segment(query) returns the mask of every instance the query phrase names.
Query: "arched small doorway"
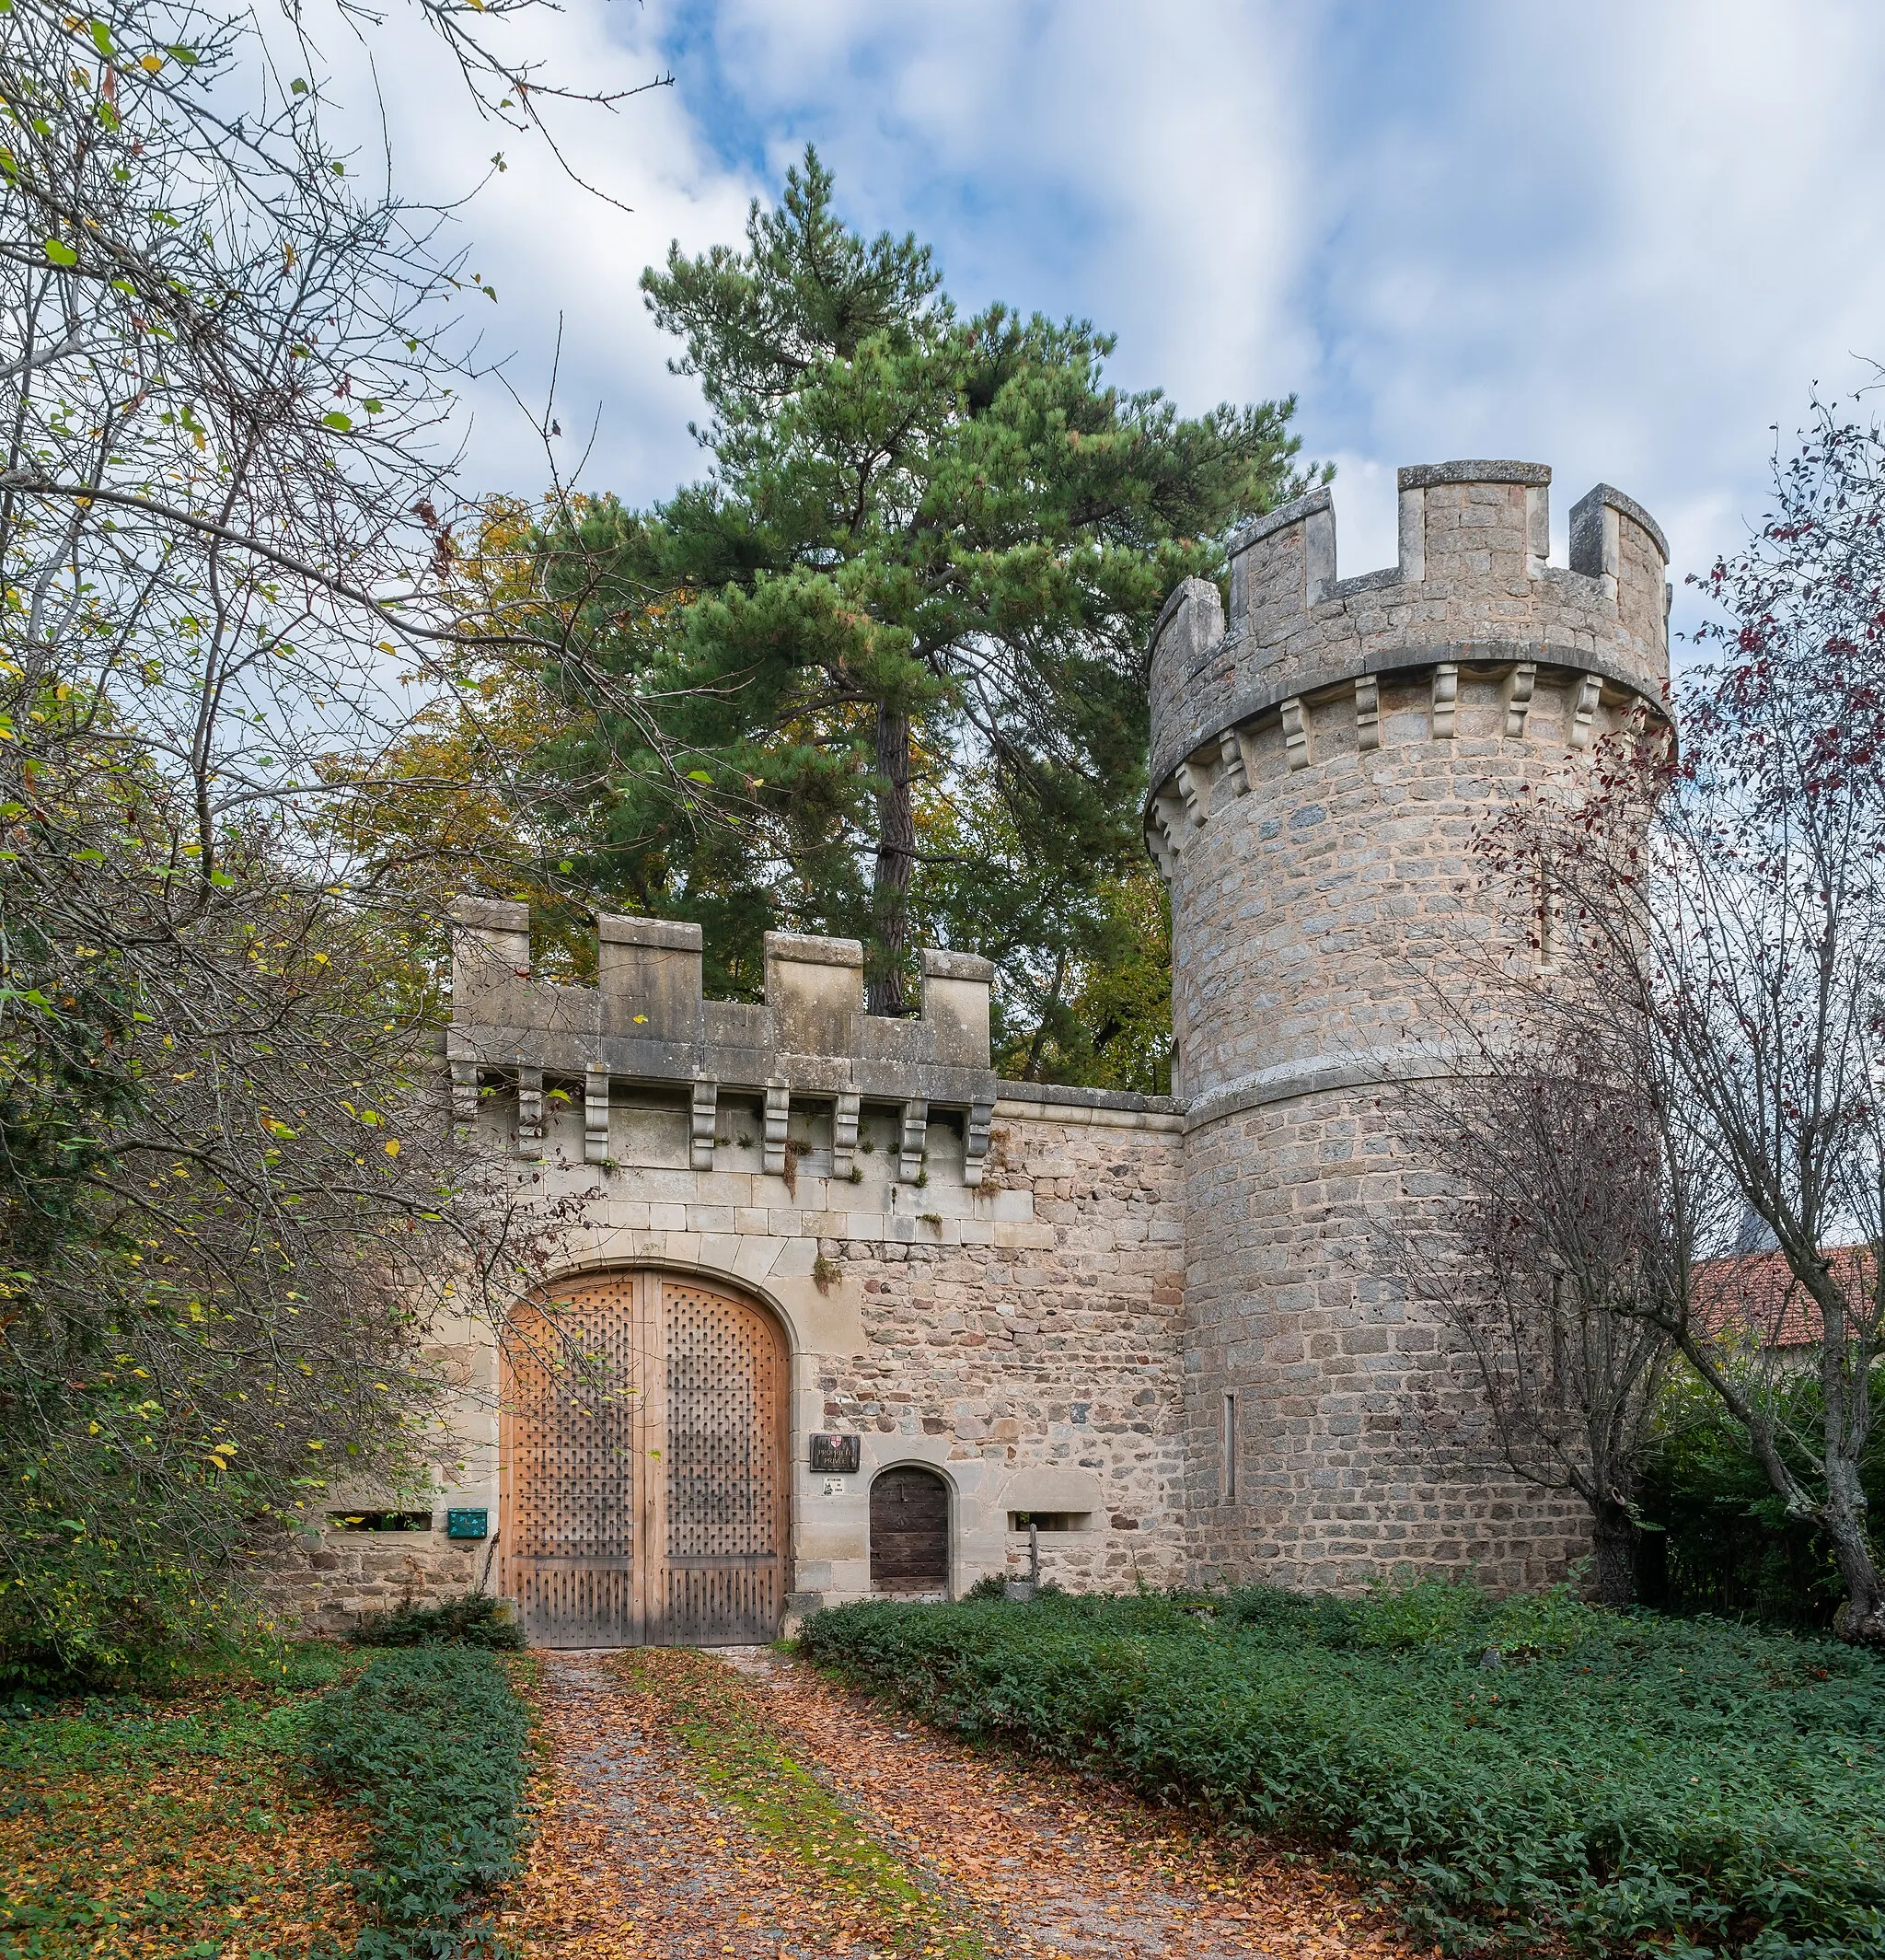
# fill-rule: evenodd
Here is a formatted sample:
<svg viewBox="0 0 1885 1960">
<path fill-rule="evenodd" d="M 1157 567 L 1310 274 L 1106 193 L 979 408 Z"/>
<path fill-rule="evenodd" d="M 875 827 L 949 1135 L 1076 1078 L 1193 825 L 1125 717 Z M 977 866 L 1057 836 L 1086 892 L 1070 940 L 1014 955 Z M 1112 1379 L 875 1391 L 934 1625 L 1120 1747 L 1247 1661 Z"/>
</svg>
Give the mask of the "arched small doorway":
<svg viewBox="0 0 1885 1960">
<path fill-rule="evenodd" d="M 783 1612 L 788 1522 L 788 1370 L 785 1345 L 775 1321 L 759 1306 L 716 1287 L 645 1270 L 584 1276 L 556 1287 L 513 1316 L 505 1358 L 503 1451 L 506 1582 L 532 1642 L 551 1647 L 741 1644 L 775 1639 Z"/>
<path fill-rule="evenodd" d="M 950 1508 L 948 1485 L 938 1472 L 918 1466 L 899 1466 L 881 1472 L 872 1485 L 870 1496 L 870 1569 L 873 1590 L 883 1592 L 929 1593 L 948 1590 L 950 1576 Z"/>
</svg>

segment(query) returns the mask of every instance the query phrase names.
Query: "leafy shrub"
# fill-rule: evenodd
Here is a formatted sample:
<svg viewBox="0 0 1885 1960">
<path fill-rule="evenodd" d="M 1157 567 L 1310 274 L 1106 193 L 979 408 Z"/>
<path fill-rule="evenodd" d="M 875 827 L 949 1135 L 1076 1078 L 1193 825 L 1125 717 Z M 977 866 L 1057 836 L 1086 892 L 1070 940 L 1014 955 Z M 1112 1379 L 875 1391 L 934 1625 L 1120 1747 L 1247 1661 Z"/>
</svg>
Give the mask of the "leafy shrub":
<svg viewBox="0 0 1885 1960">
<path fill-rule="evenodd" d="M 1123 1780 L 1153 1801 L 1189 1804 L 1233 1826 L 1337 1846 L 1388 1891 L 1415 1931 L 1458 1953 L 1556 1942 L 1586 1952 L 1634 1951 L 1642 1943 L 1769 1960 L 1857 1960 L 1885 1948 L 1885 1664 L 1845 1647 L 1708 1622 L 1607 1614 L 1557 1595 L 1497 1605 L 1472 1589 L 1430 1584 L 1348 1600 L 1257 1590 L 1219 1596 L 1050 1597 L 997 1613 L 981 1606 L 865 1604 L 812 1616 L 801 1635 L 809 1653 L 943 1725 Z"/>
<path fill-rule="evenodd" d="M 470 1918 L 481 1897 L 515 1872 L 526 1830 L 522 1804 L 529 1723 L 526 1711 L 494 1656 L 463 1648 L 437 1647 L 377 1654 L 358 1679 L 322 1699 L 308 1720 L 311 1761 L 364 1807 L 373 1823 L 373 1868 L 353 1874 L 356 1892 L 378 1922 L 359 1935 L 356 1960 L 455 1960 L 463 1953 L 492 1950 L 491 1939 Z"/>
<path fill-rule="evenodd" d="M 1637 1498 L 1640 1513 L 1653 1526 L 1639 1538 L 1638 1595 L 1646 1604 L 1671 1610 L 1752 1618 L 1780 1626 L 1827 1630 L 1846 1592 L 1826 1537 L 1808 1521 L 1791 1518 L 1752 1456 L 1747 1438 L 1712 1393 L 1683 1370 L 1676 1372 L 1662 1397 L 1652 1449 L 1640 1472 Z M 1810 1489 L 1817 1480 L 1796 1439 L 1820 1432 L 1823 1392 L 1814 1371 L 1805 1368 L 1774 1384 L 1769 1395 L 1783 1405 L 1780 1446 Z M 1875 1431 L 1859 1467 L 1873 1517 L 1885 1516 L 1885 1424 Z M 1885 1398 L 1885 1366 L 1874 1370 L 1873 1398 Z"/>
<path fill-rule="evenodd" d="M 389 1612 L 364 1614 L 350 1637 L 356 1644 L 384 1647 L 408 1647 L 441 1644 L 454 1644 L 498 1650 L 521 1650 L 526 1644 L 521 1629 L 514 1618 L 500 1618 L 500 1603 L 489 1595 L 468 1594 L 447 1599 L 432 1607 L 406 1606 Z"/>
</svg>

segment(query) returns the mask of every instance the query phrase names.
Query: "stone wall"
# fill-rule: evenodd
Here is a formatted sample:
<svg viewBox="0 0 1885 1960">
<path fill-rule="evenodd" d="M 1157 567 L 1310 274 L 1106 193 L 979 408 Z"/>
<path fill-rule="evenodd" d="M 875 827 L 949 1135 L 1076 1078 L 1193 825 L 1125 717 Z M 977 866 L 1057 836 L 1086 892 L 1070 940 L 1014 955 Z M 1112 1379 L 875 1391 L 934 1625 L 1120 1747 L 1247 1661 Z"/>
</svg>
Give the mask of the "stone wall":
<svg viewBox="0 0 1885 1960">
<path fill-rule="evenodd" d="M 429 1606 L 473 1589 L 485 1575 L 486 1545 L 448 1539 L 442 1510 L 429 1531 L 362 1531 L 328 1522 L 314 1544 L 295 1543 L 264 1560 L 255 1590 L 272 1621 L 293 1634 L 344 1634 L 359 1624 L 362 1616 L 410 1605 Z"/>
<path fill-rule="evenodd" d="M 792 1588 L 798 1607 L 869 1595 L 868 1490 L 878 1471 L 903 1463 L 933 1467 L 952 1489 L 952 1591 L 1023 1569 L 1027 1542 L 1012 1515 L 1044 1512 L 1068 1525 L 1041 1535 L 1043 1574 L 1072 1587 L 1175 1583 L 1183 1575 L 1181 1116 L 1169 1101 L 998 1084 L 987 1065 L 987 966 L 947 955 L 927 955 L 924 1021 L 864 1027 L 856 945 L 787 939 L 769 945 L 769 1000 L 719 1019 L 743 1037 L 735 1045 L 711 1031 L 718 1003 L 698 1002 L 697 935 L 644 922 L 606 921 L 613 945 L 650 945 L 641 971 L 584 991 L 530 980 L 522 910 L 482 902 L 464 909 L 450 1050 L 463 1147 L 481 1154 L 551 1228 L 538 1249 L 550 1283 L 596 1270 L 653 1269 L 717 1284 L 769 1307 L 784 1329 L 791 1356 Z M 318 1554 L 292 1556 L 272 1586 L 283 1609 L 325 1628 L 407 1594 L 422 1600 L 464 1582 L 463 1555 L 364 1534 L 330 1533 Z M 494 1533 L 504 1531 L 499 1354 L 490 1330 L 464 1322 L 435 1336 L 461 1391 L 455 1420 L 462 1460 L 434 1502 L 487 1508 Z M 833 1432 L 860 1437 L 861 1474 L 835 1479 L 810 1469 L 810 1436 Z"/>
<path fill-rule="evenodd" d="M 988 1572 L 1021 1571 L 1027 1541 L 1006 1525 L 1021 1510 L 1080 1515 L 1081 1527 L 1041 1537 L 1043 1575 L 1073 1588 L 1176 1583 L 1184 1570 L 1180 1409 L 1183 1213 L 1176 1115 L 1124 1099 L 1056 1100 L 1006 1086 L 994 1112 L 985 1185 L 963 1217 L 932 1219 L 909 1238 L 885 1239 L 872 1216 L 845 1213 L 820 1247 L 856 1291 L 864 1345 L 853 1354 L 827 1354 L 817 1370 L 819 1426 L 864 1433 L 866 1467 L 917 1460 L 942 1468 L 965 1501 L 959 1585 Z M 869 1590 L 862 1513 L 826 1516 L 801 1568 L 802 1583 L 837 1598 Z"/>
</svg>

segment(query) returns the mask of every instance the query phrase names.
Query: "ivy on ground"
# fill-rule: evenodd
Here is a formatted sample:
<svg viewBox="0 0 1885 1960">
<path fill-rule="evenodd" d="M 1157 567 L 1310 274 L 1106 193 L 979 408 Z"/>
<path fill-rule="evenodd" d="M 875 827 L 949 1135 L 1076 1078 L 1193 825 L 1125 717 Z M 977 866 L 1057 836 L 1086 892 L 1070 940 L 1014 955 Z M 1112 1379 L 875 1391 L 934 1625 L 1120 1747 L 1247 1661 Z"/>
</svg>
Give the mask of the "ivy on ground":
<svg viewBox="0 0 1885 1960">
<path fill-rule="evenodd" d="M 372 1917 L 353 1948 L 357 1960 L 447 1960 L 500 1948 L 495 1931 L 478 1917 L 492 1893 L 516 1872 L 527 1828 L 524 1792 L 529 1767 L 530 1717 L 500 1663 L 491 1653 L 468 1647 L 424 1646 L 379 1653 L 356 1680 L 327 1696 L 308 1719 L 309 1758 L 364 1811 L 370 1825 L 370 1862 L 353 1875 L 356 1892 Z"/>
<path fill-rule="evenodd" d="M 1117 1599 L 1047 1595 L 1031 1604 L 861 1605 L 814 1615 L 802 1636 L 809 1654 L 962 1734 L 1014 1745 L 1127 1782 L 1153 1800 L 1188 1803 L 1242 1828 L 1339 1847 L 1387 1890 L 1412 1930 L 1456 1953 L 1557 1945 L 1586 1953 L 1664 1952 L 1762 1960 L 1859 1960 L 1885 1951 L 1885 1663 L 1848 1648 L 1717 1623 L 1607 1614 L 1555 1595 L 1497 1605 L 1470 1588 L 1427 1584 L 1352 1602 L 1267 1592 Z"/>
<path fill-rule="evenodd" d="M 0 1711 L 0 1960 L 44 1960 L 81 1953 L 99 1960 L 249 1959 L 349 1945 L 360 1919 L 348 1873 L 365 1850 L 360 1821 L 310 1781 L 299 1755 L 314 1696 L 332 1684 L 345 1659 L 316 1644 L 222 1669 L 162 1700 L 94 1698 L 81 1702 L 14 1701 Z"/>
</svg>

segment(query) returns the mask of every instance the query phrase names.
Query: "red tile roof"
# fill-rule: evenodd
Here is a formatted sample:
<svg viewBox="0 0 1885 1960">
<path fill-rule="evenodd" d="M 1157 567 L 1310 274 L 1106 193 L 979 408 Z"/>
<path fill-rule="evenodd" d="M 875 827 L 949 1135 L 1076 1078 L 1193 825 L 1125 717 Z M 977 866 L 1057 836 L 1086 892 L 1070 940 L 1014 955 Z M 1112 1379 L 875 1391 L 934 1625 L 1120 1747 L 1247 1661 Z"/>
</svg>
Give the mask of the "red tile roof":
<svg viewBox="0 0 1885 1960">
<path fill-rule="evenodd" d="M 1785 1348 L 1808 1348 L 1820 1343 L 1823 1331 L 1820 1309 L 1795 1277 L 1784 1255 L 1778 1249 L 1728 1256 L 1700 1263 L 1695 1271 L 1695 1311 L 1700 1325 L 1708 1332 L 1721 1336 L 1738 1328 L 1751 1333 L 1760 1346 Z M 1870 1293 L 1875 1269 L 1872 1249 L 1865 1245 L 1824 1248 L 1822 1254 L 1843 1293 L 1864 1311 L 1861 1296 Z"/>
</svg>

